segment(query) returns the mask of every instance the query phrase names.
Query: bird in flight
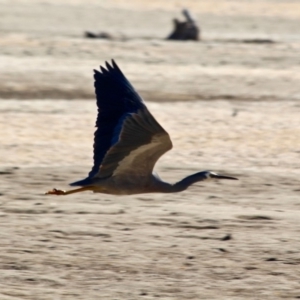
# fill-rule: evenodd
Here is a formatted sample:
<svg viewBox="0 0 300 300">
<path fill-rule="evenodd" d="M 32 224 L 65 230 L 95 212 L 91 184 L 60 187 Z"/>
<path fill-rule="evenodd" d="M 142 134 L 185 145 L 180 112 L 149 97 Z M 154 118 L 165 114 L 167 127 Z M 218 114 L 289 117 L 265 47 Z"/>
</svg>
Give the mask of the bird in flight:
<svg viewBox="0 0 300 300">
<path fill-rule="evenodd" d="M 187 177 L 174 184 L 162 181 L 153 171 L 156 162 L 163 154 L 172 148 L 172 143 L 168 134 L 150 113 L 142 99 L 113 60 L 111 64 L 106 62 L 106 68 L 100 66 L 100 71 L 94 69 L 95 88 L 98 110 L 96 124 L 97 128 L 94 135 L 94 164 L 86 179 L 69 184 L 80 188 L 67 191 L 55 189 L 46 192 L 47 195 L 66 195 L 86 191 L 116 195 L 126 195 L 146 193 L 172 193 L 184 191 L 192 184 L 209 179 L 222 179 L 237 180 L 237 178 L 222 175 L 209 171 L 198 172 Z"/>
</svg>

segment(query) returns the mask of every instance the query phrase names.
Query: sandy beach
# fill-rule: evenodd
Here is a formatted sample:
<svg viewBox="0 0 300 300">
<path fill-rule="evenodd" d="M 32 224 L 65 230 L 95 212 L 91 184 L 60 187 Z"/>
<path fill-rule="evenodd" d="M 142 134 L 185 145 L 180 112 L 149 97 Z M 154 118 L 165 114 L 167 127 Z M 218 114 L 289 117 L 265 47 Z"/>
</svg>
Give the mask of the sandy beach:
<svg viewBox="0 0 300 300">
<path fill-rule="evenodd" d="M 166 2 L 141 0 L 83 1 L 1 0 L 0 5 L 0 137 L 0 300 L 100 300 L 129 300 L 144 299 L 185 300 L 300 299 L 300 225 L 299 221 L 300 197 L 300 36 L 299 32 L 300 8 L 298 1 L 267 0 L 263 1 L 170 1 Z M 150 111 L 171 136 L 174 148 L 160 159 L 155 169 L 164 180 L 174 182 L 189 174 L 204 170 L 211 170 L 237 177 L 239 181 L 197 183 L 186 191 L 178 194 L 148 194 L 118 197 L 87 192 L 63 197 L 45 196 L 44 192 L 53 188 L 67 189 L 70 182 L 85 178 L 92 166 L 92 148 L 97 110 L 94 96 L 93 70 L 113 58 L 144 99 Z M 189 8 L 201 26 L 202 38 L 200 42 L 171 42 L 163 39 L 172 31 L 172 18 L 181 18 L 180 12 L 183 7 Z M 85 30 L 109 32 L 113 38 L 106 40 L 84 38 Z"/>
</svg>

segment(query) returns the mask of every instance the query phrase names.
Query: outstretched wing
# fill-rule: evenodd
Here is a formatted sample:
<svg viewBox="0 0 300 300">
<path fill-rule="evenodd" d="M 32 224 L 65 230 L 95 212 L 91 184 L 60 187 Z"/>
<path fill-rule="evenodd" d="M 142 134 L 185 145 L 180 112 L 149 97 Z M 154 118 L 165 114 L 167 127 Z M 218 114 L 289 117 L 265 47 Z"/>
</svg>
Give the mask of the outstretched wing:
<svg viewBox="0 0 300 300">
<path fill-rule="evenodd" d="M 102 178 L 123 173 L 129 174 L 135 172 L 139 174 L 147 174 L 151 173 L 155 163 L 162 154 L 172 148 L 172 144 L 167 133 L 152 116 L 147 109 L 141 98 L 113 60 L 111 65 L 106 62 L 106 69 L 100 66 L 101 72 L 95 70 L 95 88 L 98 110 L 98 114 L 96 122 L 96 130 L 94 136 L 94 164 L 91 171 L 86 179 L 71 183 L 72 186 L 82 186 L 91 184 L 93 178 Z"/>
<path fill-rule="evenodd" d="M 152 172 L 154 166 L 158 159 L 166 152 L 172 148 L 172 144 L 168 134 L 160 125 L 149 112 L 146 107 L 145 107 L 134 113 L 127 113 L 120 121 L 116 129 L 113 139 L 114 143 L 105 156 L 100 167 L 99 172 L 94 176 L 98 178 L 103 178 L 111 176 L 120 176 L 118 175 L 131 176 L 134 174 L 140 176 L 149 176 Z"/>
<path fill-rule="evenodd" d="M 130 83 L 123 74 L 115 62 L 112 59 L 112 64 L 106 63 L 106 69 L 100 66 L 101 72 L 94 70 L 95 88 L 98 110 L 98 116 L 96 122 L 97 129 L 94 135 L 94 164 L 88 178 L 94 177 L 98 173 L 104 157 L 109 149 L 116 141 L 116 136 L 121 128 L 121 122 L 127 114 L 135 113 L 140 109 L 144 109 L 145 106 L 141 98 Z"/>
</svg>

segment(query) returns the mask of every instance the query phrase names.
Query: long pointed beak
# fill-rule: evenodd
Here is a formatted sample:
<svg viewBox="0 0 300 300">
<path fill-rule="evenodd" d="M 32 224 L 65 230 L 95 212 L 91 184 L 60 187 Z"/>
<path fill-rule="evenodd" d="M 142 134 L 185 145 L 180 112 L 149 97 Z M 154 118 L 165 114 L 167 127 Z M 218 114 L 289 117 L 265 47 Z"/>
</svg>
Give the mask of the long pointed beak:
<svg viewBox="0 0 300 300">
<path fill-rule="evenodd" d="M 211 178 L 220 179 L 236 180 L 238 180 L 238 178 L 227 176 L 221 175 L 214 173 L 210 173 L 210 176 Z"/>
</svg>

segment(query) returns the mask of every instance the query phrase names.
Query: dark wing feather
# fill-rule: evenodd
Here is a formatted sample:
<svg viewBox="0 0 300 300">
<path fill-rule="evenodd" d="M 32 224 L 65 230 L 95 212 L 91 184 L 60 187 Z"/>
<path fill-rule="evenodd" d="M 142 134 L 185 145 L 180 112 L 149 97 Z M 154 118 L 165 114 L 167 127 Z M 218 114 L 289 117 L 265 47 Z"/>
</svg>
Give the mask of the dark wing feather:
<svg viewBox="0 0 300 300">
<path fill-rule="evenodd" d="M 145 107 L 141 98 L 130 83 L 123 74 L 115 62 L 112 59 L 112 64 L 106 63 L 106 69 L 100 66 L 101 72 L 94 70 L 95 88 L 98 110 L 98 114 L 96 124 L 97 129 L 94 135 L 94 166 L 89 174 L 89 178 L 94 177 L 98 172 L 103 159 L 107 152 L 114 143 L 113 137 L 120 126 L 120 121 L 129 113 L 133 113 Z"/>
<path fill-rule="evenodd" d="M 125 117 L 120 120 L 122 126 L 117 125 L 114 139 L 116 142 L 108 151 L 103 160 L 98 173 L 94 176 L 97 178 L 102 178 L 119 175 L 130 176 L 134 174 L 140 176 L 149 176 L 152 172 L 153 168 L 159 157 L 172 148 L 172 144 L 169 135 L 159 124 L 145 107 L 145 108 L 139 110 L 135 113 L 127 113 Z"/>
</svg>

